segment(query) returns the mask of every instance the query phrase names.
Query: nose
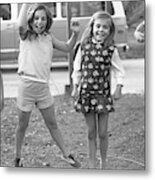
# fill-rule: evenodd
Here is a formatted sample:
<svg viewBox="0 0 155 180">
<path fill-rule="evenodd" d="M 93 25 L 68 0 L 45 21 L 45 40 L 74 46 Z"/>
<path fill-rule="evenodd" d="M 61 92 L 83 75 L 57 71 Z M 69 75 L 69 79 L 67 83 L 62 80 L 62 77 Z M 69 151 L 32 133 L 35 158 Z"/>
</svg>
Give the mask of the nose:
<svg viewBox="0 0 155 180">
<path fill-rule="evenodd" d="M 103 26 L 100 26 L 99 30 L 102 31 L 103 31 L 104 27 L 103 29 Z"/>
<path fill-rule="evenodd" d="M 40 17 L 38 20 L 39 25 L 40 24 L 42 23 L 42 19 Z"/>
</svg>

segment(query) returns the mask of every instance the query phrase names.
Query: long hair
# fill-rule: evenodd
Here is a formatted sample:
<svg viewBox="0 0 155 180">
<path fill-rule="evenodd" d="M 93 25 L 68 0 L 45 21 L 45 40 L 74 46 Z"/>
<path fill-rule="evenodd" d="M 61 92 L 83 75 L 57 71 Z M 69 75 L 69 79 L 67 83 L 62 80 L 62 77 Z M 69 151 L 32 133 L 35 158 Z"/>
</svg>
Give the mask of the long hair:
<svg viewBox="0 0 155 180">
<path fill-rule="evenodd" d="M 31 39 L 31 36 L 36 37 L 37 37 L 37 35 L 33 30 L 32 25 L 36 11 L 40 10 L 44 10 L 47 17 L 47 23 L 45 28 L 45 32 L 48 33 L 49 33 L 49 31 L 53 23 L 53 20 L 52 15 L 50 11 L 45 5 L 41 4 L 35 4 L 29 8 L 27 14 L 28 29 L 29 33 L 28 32 L 29 36 L 28 34 L 29 39 Z"/>
<path fill-rule="evenodd" d="M 95 20 L 99 19 L 108 20 L 109 22 L 110 28 L 110 32 L 108 36 L 105 40 L 104 43 L 104 47 L 107 47 L 113 44 L 114 44 L 114 38 L 115 30 L 115 26 L 112 18 L 111 15 L 104 11 L 99 11 L 95 13 L 94 13 L 89 22 L 88 23 L 88 24 L 84 32 L 83 33 L 81 40 L 81 44 L 87 41 L 93 37 L 93 28 Z"/>
</svg>

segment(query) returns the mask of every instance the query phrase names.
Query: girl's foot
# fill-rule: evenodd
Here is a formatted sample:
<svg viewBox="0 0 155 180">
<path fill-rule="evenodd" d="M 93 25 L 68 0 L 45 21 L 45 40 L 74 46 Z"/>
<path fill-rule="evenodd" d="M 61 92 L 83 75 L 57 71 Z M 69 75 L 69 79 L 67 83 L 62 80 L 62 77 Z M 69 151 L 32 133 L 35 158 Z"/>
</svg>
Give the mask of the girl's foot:
<svg viewBox="0 0 155 180">
<path fill-rule="evenodd" d="M 21 163 L 21 159 L 19 158 L 15 158 L 15 167 L 23 167 L 23 164 Z"/>
<path fill-rule="evenodd" d="M 101 164 L 100 162 L 100 169 L 101 169 L 105 170 L 106 168 L 106 162 L 102 162 Z"/>
<path fill-rule="evenodd" d="M 62 159 L 68 163 L 73 167 L 76 168 L 80 168 L 81 166 L 81 164 L 76 160 L 72 154 L 71 154 L 67 157 L 61 156 Z"/>
</svg>

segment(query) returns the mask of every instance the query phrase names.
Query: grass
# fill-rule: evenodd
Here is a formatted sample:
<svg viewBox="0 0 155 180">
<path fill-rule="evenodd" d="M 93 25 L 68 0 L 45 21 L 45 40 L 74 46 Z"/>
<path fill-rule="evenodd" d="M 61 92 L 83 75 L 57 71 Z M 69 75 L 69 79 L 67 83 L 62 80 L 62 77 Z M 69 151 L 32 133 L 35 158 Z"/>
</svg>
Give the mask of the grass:
<svg viewBox="0 0 155 180">
<path fill-rule="evenodd" d="M 136 94 L 125 94 L 119 101 L 115 102 L 115 112 L 110 114 L 108 131 L 109 135 L 109 147 L 107 161 L 107 169 L 120 170 L 145 170 L 145 131 L 144 108 L 144 96 Z M 60 152 L 57 149 L 55 153 L 54 146 L 55 142 L 52 140 L 40 114 L 36 108 L 32 114 L 28 129 L 27 130 L 22 153 L 24 165 L 26 167 L 39 167 L 46 168 L 44 167 L 59 168 L 72 168 L 57 156 Z M 66 144 L 75 155 L 82 165 L 82 169 L 88 169 L 88 157 L 87 130 L 86 125 L 82 114 L 76 113 L 73 108 L 73 101 L 69 95 L 65 94 L 60 96 L 55 96 L 55 108 L 57 121 L 62 133 Z M 18 120 L 16 104 L 16 99 L 5 99 L 5 107 L 2 113 L 1 124 L 1 166 L 13 167 L 13 165 L 15 154 L 15 130 Z M 99 160 L 100 158 L 98 150 L 97 153 L 97 157 L 98 169 L 99 167 Z"/>
</svg>

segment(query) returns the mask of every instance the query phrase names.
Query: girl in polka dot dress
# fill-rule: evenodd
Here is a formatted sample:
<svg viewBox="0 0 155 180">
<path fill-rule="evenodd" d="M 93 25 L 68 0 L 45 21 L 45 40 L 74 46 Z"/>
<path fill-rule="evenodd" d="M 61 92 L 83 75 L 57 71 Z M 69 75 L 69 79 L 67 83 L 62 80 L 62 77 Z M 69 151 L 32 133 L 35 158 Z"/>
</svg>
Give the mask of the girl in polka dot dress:
<svg viewBox="0 0 155 180">
<path fill-rule="evenodd" d="M 89 168 L 95 168 L 96 166 L 97 135 L 98 134 L 100 145 L 101 164 L 101 168 L 104 169 L 106 164 L 106 157 L 108 145 L 108 138 L 107 131 L 109 112 L 114 111 L 113 103 L 113 99 L 118 100 L 121 96 L 121 90 L 123 86 L 124 70 L 116 47 L 114 44 L 114 40 L 115 28 L 114 23 L 110 15 L 105 12 L 101 11 L 94 14 L 91 19 L 83 35 L 81 40 L 81 44 L 77 52 L 74 63 L 74 67 L 72 75 L 73 83 L 73 87 L 72 96 L 76 98 L 75 105 L 75 109 L 79 112 L 83 112 L 88 128 L 89 154 Z M 112 99 L 111 92 L 111 70 L 113 70 L 117 83 L 116 89 Z"/>
</svg>

